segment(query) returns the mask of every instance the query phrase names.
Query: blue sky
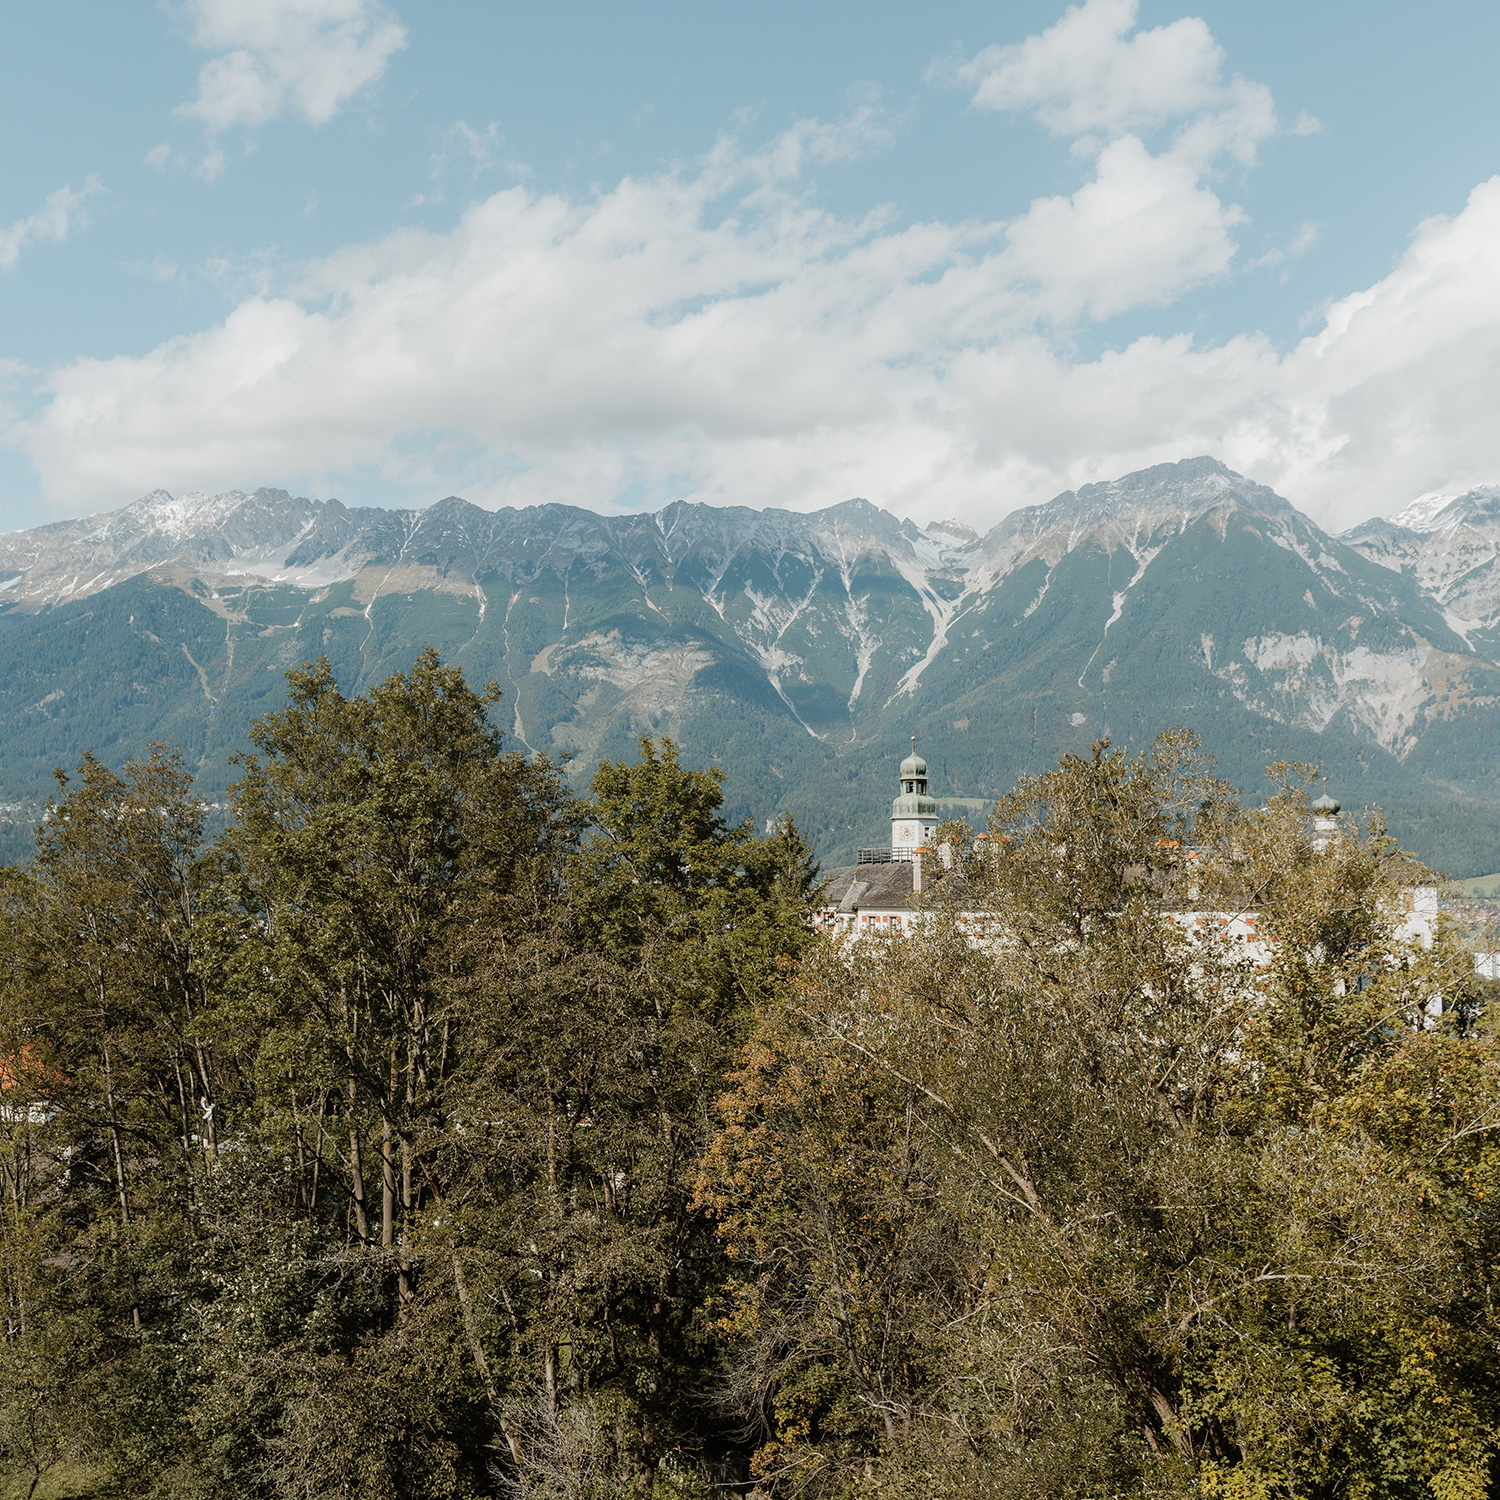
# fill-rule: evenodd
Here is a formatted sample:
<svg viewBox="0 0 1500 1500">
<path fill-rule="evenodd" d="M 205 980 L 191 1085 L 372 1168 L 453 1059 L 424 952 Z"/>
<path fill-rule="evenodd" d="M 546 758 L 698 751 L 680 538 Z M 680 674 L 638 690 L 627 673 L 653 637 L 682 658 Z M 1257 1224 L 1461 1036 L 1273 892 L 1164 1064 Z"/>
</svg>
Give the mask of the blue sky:
<svg viewBox="0 0 1500 1500">
<path fill-rule="evenodd" d="M 273 484 L 356 503 L 423 504 L 452 491 L 489 505 L 566 501 L 610 510 L 688 499 L 808 508 L 859 493 L 921 521 L 953 514 L 981 526 L 1067 486 L 1166 459 L 1213 451 L 1338 527 L 1427 493 L 1500 480 L 1500 99 L 1494 89 L 1500 10 L 1481 5 L 1034 3 L 517 5 L 358 0 L 180 0 L 180 4 L 8 6 L 0 60 L 0 527 L 116 507 L 157 486 L 178 492 Z"/>
</svg>

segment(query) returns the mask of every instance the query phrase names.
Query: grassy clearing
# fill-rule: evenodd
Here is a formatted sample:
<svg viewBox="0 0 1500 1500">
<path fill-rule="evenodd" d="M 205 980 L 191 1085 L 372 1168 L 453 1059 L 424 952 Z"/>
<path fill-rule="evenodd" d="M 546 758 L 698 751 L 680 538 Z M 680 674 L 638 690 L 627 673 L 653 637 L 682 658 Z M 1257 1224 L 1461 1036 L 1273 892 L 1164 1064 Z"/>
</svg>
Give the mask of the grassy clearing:
<svg viewBox="0 0 1500 1500">
<path fill-rule="evenodd" d="M 1464 880 L 1458 883 L 1467 895 L 1487 898 L 1500 897 L 1500 873 L 1474 877 Z"/>
</svg>

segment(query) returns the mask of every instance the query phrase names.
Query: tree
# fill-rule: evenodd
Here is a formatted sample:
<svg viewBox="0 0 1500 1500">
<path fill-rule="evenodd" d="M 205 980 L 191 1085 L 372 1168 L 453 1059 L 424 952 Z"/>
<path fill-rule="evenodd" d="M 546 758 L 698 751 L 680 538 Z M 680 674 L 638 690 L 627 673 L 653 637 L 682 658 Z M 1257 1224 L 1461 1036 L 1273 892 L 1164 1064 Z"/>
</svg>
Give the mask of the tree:
<svg viewBox="0 0 1500 1500">
<path fill-rule="evenodd" d="M 711 1107 L 756 998 L 775 987 L 808 939 L 809 852 L 790 822 L 765 843 L 722 822 L 721 776 L 682 768 L 672 743 L 645 740 L 637 764 L 602 763 L 585 806 L 589 831 L 580 851 L 564 861 L 562 898 L 551 920 L 526 934 L 494 934 L 472 1010 L 480 1039 L 467 1056 L 464 1116 L 476 1124 L 454 1148 L 470 1163 L 465 1201 L 483 1221 L 472 1290 L 505 1310 L 478 1333 L 503 1353 L 490 1368 L 510 1368 L 519 1413 L 542 1411 L 513 1423 L 512 1456 L 523 1477 L 533 1459 L 523 1432 L 572 1431 L 559 1408 L 587 1403 L 588 1427 L 609 1448 L 590 1462 L 647 1496 L 662 1465 L 709 1470 L 736 1463 L 734 1439 L 704 1402 L 719 1344 L 707 1303 L 723 1275 L 722 1252 L 692 1191 L 712 1129 Z M 477 1207 L 503 1202 L 498 1215 Z"/>
<path fill-rule="evenodd" d="M 189 1266 L 186 1248 L 203 1178 L 218 1149 L 215 1115 L 223 1086 L 223 1060 L 199 1026 L 209 1004 L 191 946 L 218 864 L 202 852 L 202 811 L 178 755 L 159 746 L 117 774 L 87 756 L 74 779 L 59 774 L 60 796 L 49 804 L 30 873 L 11 872 L 4 935 L 3 1039 L 7 1192 L 4 1264 L 12 1316 L 5 1353 L 9 1405 L 3 1419 L 11 1450 L 21 1446 L 37 1481 L 45 1460 L 91 1452 L 132 1467 L 162 1429 L 175 1375 L 162 1347 Z"/>
<path fill-rule="evenodd" d="M 724 1275 L 722 1251 L 691 1195 L 725 1065 L 755 1001 L 777 986 L 807 940 L 812 854 L 790 822 L 764 842 L 722 822 L 719 778 L 680 767 L 673 746 L 646 743 L 641 766 L 603 766 L 590 804 L 570 798 L 554 765 L 510 752 L 488 719 L 492 702 L 430 653 L 361 697 L 343 695 L 325 662 L 291 672 L 288 704 L 255 725 L 228 833 L 204 853 L 201 808 L 176 757 L 163 750 L 117 774 L 88 759 L 49 813 L 32 871 L 6 871 L 0 887 L 0 1215 L 0 1282 L 9 1316 L 0 1356 L 0 1452 L 35 1488 L 59 1461 L 97 1460 L 120 1489 L 152 1496 L 460 1496 L 579 1483 L 648 1492 L 665 1470 L 677 1492 L 737 1463 L 734 1436 L 700 1397 L 720 1350 L 707 1300 Z"/>
<path fill-rule="evenodd" d="M 443 1129 L 443 1092 L 456 1060 L 452 995 L 473 925 L 504 923 L 513 907 L 534 903 L 536 866 L 551 843 L 571 839 L 568 805 L 553 767 L 504 750 L 486 712 L 498 690 L 480 698 L 429 649 L 408 676 L 394 675 L 362 699 L 345 699 L 325 662 L 290 675 L 290 706 L 258 722 L 235 801 L 233 892 L 239 921 L 227 935 L 224 981 L 237 1003 L 258 1007 L 270 1023 L 258 1063 L 263 1071 L 283 1068 L 301 1084 L 284 1101 L 291 1112 L 316 1109 L 317 1145 L 304 1141 L 305 1123 L 293 1119 L 299 1154 L 319 1172 L 340 1171 L 354 1236 L 394 1258 L 402 1311 L 413 1297 L 412 1239 L 424 1192 L 417 1149 L 427 1134 Z M 328 1112 L 339 1114 L 347 1145 L 341 1159 L 324 1153 Z"/>
<path fill-rule="evenodd" d="M 755 1440 L 753 1471 L 762 1482 L 786 1482 L 796 1493 L 841 1493 L 849 1482 L 868 1481 L 876 1455 L 900 1451 L 935 1411 L 961 1405 L 952 1386 L 951 1322 L 968 1307 L 970 1270 L 959 1224 L 942 1197 L 938 1160 L 922 1094 L 886 1070 L 870 1067 L 854 1049 L 827 1047 L 797 999 L 778 995 L 762 1006 L 720 1109 L 721 1124 L 700 1175 L 699 1202 L 713 1213 L 731 1265 L 722 1318 L 727 1335 L 724 1401 Z M 826 948 L 813 958 L 800 983 L 808 995 L 837 984 L 848 994 L 869 992 L 894 954 L 867 944 L 854 956 Z"/>
</svg>

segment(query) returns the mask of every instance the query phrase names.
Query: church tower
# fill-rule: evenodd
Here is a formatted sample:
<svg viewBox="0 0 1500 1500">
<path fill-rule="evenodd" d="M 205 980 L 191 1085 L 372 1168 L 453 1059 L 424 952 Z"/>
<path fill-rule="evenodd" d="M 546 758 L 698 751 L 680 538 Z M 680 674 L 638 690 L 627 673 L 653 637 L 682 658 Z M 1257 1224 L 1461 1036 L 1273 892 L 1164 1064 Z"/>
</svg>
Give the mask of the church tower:
<svg viewBox="0 0 1500 1500">
<path fill-rule="evenodd" d="M 1320 851 L 1327 849 L 1340 834 L 1340 826 L 1337 820 L 1342 805 L 1327 792 L 1325 776 L 1323 793 L 1311 805 L 1310 809 L 1313 815 L 1313 847 Z"/>
<path fill-rule="evenodd" d="M 939 823 L 937 804 L 928 793 L 927 763 L 917 753 L 913 734 L 911 755 L 902 762 L 900 768 L 900 793 L 892 803 L 891 856 L 896 859 L 909 858 L 913 851 L 926 845 Z"/>
</svg>

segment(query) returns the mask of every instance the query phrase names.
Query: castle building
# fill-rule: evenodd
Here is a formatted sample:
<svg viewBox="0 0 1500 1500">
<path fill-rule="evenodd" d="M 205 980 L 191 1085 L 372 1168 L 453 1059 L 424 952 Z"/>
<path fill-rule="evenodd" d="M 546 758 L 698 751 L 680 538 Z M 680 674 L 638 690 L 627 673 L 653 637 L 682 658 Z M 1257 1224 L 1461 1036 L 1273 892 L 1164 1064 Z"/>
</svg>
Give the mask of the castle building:
<svg viewBox="0 0 1500 1500">
<path fill-rule="evenodd" d="M 829 880 L 813 919 L 816 929 L 854 936 L 909 933 L 937 901 L 962 904 L 967 885 L 932 842 L 940 821 L 937 801 L 930 795 L 927 762 L 917 754 L 914 735 L 911 754 L 899 764 L 899 791 L 892 804 L 890 846 L 859 849 L 855 871 Z"/>
<path fill-rule="evenodd" d="M 813 919 L 815 929 L 851 937 L 911 934 L 941 906 L 956 916 L 973 941 L 991 941 L 997 932 L 995 912 L 966 909 L 970 902 L 970 888 L 945 848 L 937 848 L 934 837 L 939 825 L 938 804 L 930 794 L 927 762 L 917 754 L 914 735 L 911 754 L 899 764 L 900 791 L 892 802 L 890 846 L 860 849 L 854 870 L 827 881 Z M 1215 930 L 1243 947 L 1245 958 L 1259 966 L 1271 957 L 1253 912 L 1224 912 L 1183 908 L 1172 911 L 1169 918 L 1191 932 Z M 1397 936 L 1422 948 L 1431 948 L 1438 915 L 1438 887 L 1425 885 L 1404 887 Z M 1340 804 L 1325 791 L 1311 805 L 1313 846 L 1324 852 L 1341 837 Z M 1196 862 L 1197 852 L 1189 850 L 1182 857 Z"/>
</svg>

